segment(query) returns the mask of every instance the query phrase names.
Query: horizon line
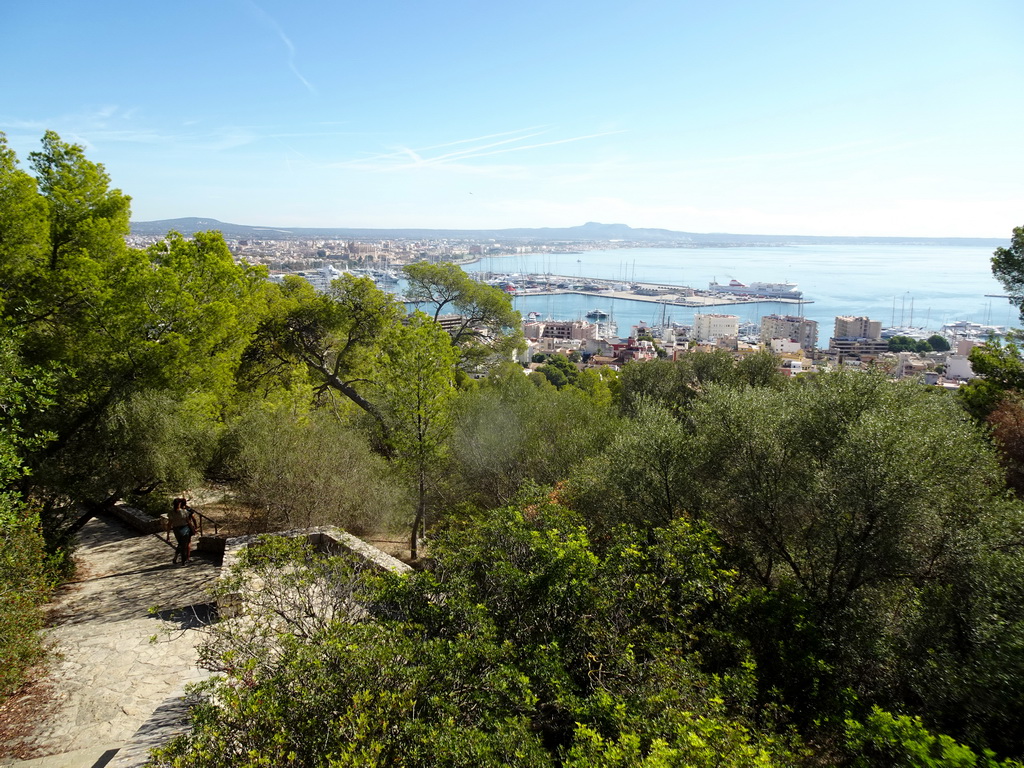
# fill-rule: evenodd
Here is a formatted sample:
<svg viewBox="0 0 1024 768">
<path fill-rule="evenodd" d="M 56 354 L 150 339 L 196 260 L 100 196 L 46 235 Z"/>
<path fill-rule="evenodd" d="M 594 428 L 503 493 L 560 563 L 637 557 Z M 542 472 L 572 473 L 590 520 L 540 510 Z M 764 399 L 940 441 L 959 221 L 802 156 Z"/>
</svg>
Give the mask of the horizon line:
<svg viewBox="0 0 1024 768">
<path fill-rule="evenodd" d="M 583 230 L 589 226 L 609 228 L 619 227 L 638 232 L 663 232 L 674 235 L 719 237 L 730 236 L 754 238 L 758 237 L 778 239 L 792 238 L 807 239 L 874 239 L 897 240 L 985 240 L 1010 242 L 1008 237 L 949 235 L 849 235 L 827 234 L 779 234 L 728 232 L 723 231 L 703 232 L 670 229 L 665 227 L 635 227 L 620 222 L 608 223 L 589 221 L 583 224 L 556 226 L 544 226 L 460 227 L 416 226 L 350 226 L 315 225 L 289 226 L 242 224 L 201 216 L 184 216 L 164 219 L 130 220 L 129 226 L 152 225 L 176 222 L 207 220 L 214 223 L 227 226 L 282 232 L 299 231 L 306 233 L 313 231 L 338 230 L 387 232 L 403 231 L 450 232 L 503 232 L 521 230 L 532 230 L 539 234 L 552 230 Z"/>
</svg>

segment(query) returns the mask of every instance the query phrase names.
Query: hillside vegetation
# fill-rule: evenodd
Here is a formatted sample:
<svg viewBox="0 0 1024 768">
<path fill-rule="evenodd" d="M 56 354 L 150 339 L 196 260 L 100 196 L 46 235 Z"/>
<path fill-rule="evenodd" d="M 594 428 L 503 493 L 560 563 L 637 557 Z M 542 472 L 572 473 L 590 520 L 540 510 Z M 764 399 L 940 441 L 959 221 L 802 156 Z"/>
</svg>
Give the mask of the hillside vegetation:
<svg viewBox="0 0 1024 768">
<path fill-rule="evenodd" d="M 421 569 L 409 577 L 368 577 L 344 559 L 314 558 L 295 545 L 268 539 L 242 562 L 285 597 L 311 591 L 363 607 L 352 619 L 288 624 L 288 613 L 250 617 L 262 631 L 244 635 L 214 627 L 204 660 L 220 673 L 193 712 L 193 731 L 161 749 L 155 764 L 170 766 L 821 766 L 1018 766 L 1024 751 L 1024 508 L 1005 482 L 1018 430 L 1006 420 L 995 442 L 982 419 L 1013 412 L 1015 378 L 994 376 L 961 399 L 860 371 L 784 380 L 767 352 L 736 363 L 723 351 L 627 365 L 620 373 L 564 367 L 527 376 L 507 356 L 518 341 L 518 317 L 501 292 L 478 285 L 450 265 L 414 265 L 407 274 L 431 312 L 412 314 L 367 280 L 344 276 L 322 295 L 298 278 L 272 285 L 259 269 L 235 263 L 220 234 L 173 235 L 144 251 L 126 246 L 130 201 L 79 148 L 48 132 L 25 172 L 0 137 L 0 525 L 0 653 L 4 691 L 12 691 L 38 655 L 39 606 L 68 565 L 73 532 L 89 517 L 121 499 L 161 511 L 168 498 L 213 478 L 291 526 L 337 524 L 353 531 L 402 530 Z M 1020 363 L 1014 347 L 983 352 L 993 373 Z M 444 309 L 474 319 L 449 335 L 432 318 Z"/>
</svg>

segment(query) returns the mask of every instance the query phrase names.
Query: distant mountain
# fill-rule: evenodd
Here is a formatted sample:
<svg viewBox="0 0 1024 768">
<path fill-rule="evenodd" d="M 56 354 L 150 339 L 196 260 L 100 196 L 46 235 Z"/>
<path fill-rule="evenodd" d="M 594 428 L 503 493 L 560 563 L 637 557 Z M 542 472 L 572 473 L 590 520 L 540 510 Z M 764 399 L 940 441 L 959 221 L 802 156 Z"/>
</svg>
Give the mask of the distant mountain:
<svg viewBox="0 0 1024 768">
<path fill-rule="evenodd" d="M 440 239 L 520 241 L 526 243 L 579 242 L 623 242 L 684 247 L 826 244 L 915 244 L 995 247 L 1006 245 L 1007 240 L 996 238 L 950 238 L 790 236 L 720 233 L 695 233 L 653 228 L 633 228 L 624 224 L 605 224 L 594 222 L 567 228 L 521 228 L 484 230 L 338 228 L 288 228 L 231 224 L 208 218 L 191 217 L 147 222 L 131 222 L 131 234 L 161 236 L 172 230 L 188 236 L 200 231 L 217 230 L 227 237 L 275 240 L 319 238 L 336 240 L 353 239 L 379 240 L 388 239 L 436 240 Z"/>
</svg>

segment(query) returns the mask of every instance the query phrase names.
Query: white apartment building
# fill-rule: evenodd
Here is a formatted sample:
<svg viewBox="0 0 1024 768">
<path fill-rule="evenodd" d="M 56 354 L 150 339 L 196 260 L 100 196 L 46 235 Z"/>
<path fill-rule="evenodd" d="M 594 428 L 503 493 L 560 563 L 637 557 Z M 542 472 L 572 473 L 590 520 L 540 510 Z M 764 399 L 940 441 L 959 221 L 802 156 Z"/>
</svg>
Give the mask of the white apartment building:
<svg viewBox="0 0 1024 768">
<path fill-rule="evenodd" d="M 787 338 L 772 338 L 768 343 L 772 352 L 777 355 L 792 355 L 802 352 L 802 346 L 794 340 Z"/>
<path fill-rule="evenodd" d="M 693 340 L 699 342 L 716 340 L 722 337 L 738 335 L 739 319 L 737 315 L 713 314 L 704 314 L 694 313 Z"/>
<path fill-rule="evenodd" d="M 523 323 L 523 334 L 528 339 L 586 340 L 596 338 L 597 325 L 580 321 L 548 321 L 529 322 Z"/>
</svg>

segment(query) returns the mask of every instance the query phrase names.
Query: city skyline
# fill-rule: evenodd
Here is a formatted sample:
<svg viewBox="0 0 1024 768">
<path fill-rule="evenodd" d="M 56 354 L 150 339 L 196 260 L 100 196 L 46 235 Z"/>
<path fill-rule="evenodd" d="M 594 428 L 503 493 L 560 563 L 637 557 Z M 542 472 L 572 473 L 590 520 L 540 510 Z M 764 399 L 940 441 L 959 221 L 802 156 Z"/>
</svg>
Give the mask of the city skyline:
<svg viewBox="0 0 1024 768">
<path fill-rule="evenodd" d="M 59 0 L 49 4 L 17 4 L 6 13 L 7 39 L 0 60 L 11 73 L 0 108 L 0 126 L 24 165 L 48 128 L 86 147 L 89 158 L 105 165 L 114 185 L 133 197 L 133 221 L 205 216 L 241 224 L 304 227 L 487 229 L 574 226 L 591 220 L 684 231 L 794 235 L 1001 238 L 1024 222 L 1024 158 L 1018 149 L 1024 62 L 1015 37 L 1024 9 L 1010 1 L 829 4 L 805 2 L 704 4 L 651 2 L 627 6 L 603 1 L 478 7 L 465 3 L 340 5 L 233 0 L 125 7 L 104 1 L 86 6 Z"/>
</svg>

